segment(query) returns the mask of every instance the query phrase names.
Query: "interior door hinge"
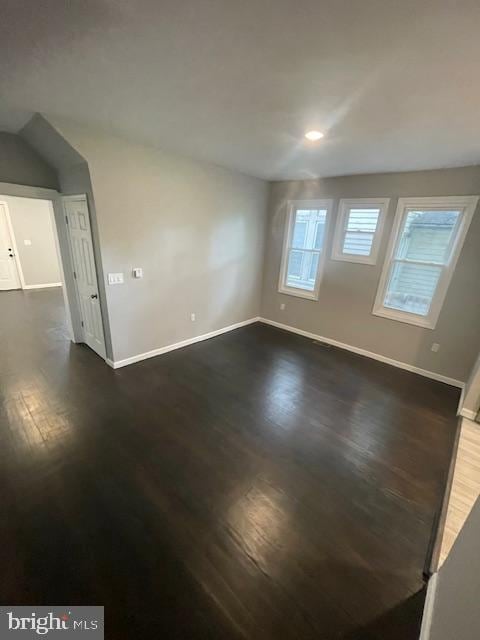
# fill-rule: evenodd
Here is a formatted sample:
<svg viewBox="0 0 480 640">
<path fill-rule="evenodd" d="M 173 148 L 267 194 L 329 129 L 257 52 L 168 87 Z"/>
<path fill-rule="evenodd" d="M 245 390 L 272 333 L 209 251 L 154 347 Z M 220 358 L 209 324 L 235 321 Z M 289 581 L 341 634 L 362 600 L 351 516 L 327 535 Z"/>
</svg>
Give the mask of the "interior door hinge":
<svg viewBox="0 0 480 640">
<path fill-rule="evenodd" d="M 65 219 L 67 226 L 69 224 L 68 219 L 67 215 L 66 217 L 65 215 Z"/>
<path fill-rule="evenodd" d="M 81 324 L 81 326 L 84 327 L 84 323 L 82 319 Z"/>
<path fill-rule="evenodd" d="M 76 271 L 73 271 L 73 275 L 74 279 L 77 279 L 77 276 Z"/>
</svg>

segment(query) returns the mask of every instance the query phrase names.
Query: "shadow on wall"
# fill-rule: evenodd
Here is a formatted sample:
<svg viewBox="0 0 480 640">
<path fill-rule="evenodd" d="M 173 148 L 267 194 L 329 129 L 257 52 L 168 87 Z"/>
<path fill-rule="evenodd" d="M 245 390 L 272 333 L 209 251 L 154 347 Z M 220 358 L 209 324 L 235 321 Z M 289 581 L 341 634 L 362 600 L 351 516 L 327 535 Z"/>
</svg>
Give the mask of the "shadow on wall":
<svg viewBox="0 0 480 640">
<path fill-rule="evenodd" d="M 210 306 L 212 323 L 220 327 L 225 326 L 232 322 L 232 308 L 236 308 L 239 302 L 247 301 L 251 294 L 245 290 L 252 285 L 252 279 L 245 271 L 245 264 L 248 254 L 246 225 L 244 217 L 238 216 L 229 219 L 216 226 L 211 236 L 208 260 L 207 259 L 208 268 L 205 278 L 209 292 L 207 299 L 212 300 L 214 304 Z M 213 272 L 215 277 L 211 278 Z"/>
<path fill-rule="evenodd" d="M 58 183 L 56 171 L 19 135 L 5 132 L 0 132 L 0 182 L 53 189 L 58 189 Z"/>
</svg>

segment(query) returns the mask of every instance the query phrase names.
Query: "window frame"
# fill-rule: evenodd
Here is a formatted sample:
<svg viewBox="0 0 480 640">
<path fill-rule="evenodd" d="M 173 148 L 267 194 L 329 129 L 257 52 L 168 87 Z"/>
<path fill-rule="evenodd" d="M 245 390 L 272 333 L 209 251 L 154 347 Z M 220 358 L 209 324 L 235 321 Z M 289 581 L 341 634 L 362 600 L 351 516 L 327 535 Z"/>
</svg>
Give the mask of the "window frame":
<svg viewBox="0 0 480 640">
<path fill-rule="evenodd" d="M 285 221 L 278 289 L 280 293 L 311 300 L 318 300 L 319 294 L 319 290 L 323 274 L 327 251 L 327 244 L 333 203 L 333 199 L 314 199 L 310 200 L 289 200 L 287 203 L 287 212 Z M 319 258 L 315 280 L 315 285 L 313 291 L 297 288 L 287 286 L 286 281 L 288 262 L 288 257 L 292 242 L 295 216 L 297 209 L 322 209 L 326 210 L 325 227 L 323 244 Z"/>
<path fill-rule="evenodd" d="M 342 261 L 360 264 L 375 265 L 377 261 L 381 243 L 385 221 L 387 214 L 390 201 L 390 198 L 346 198 L 339 201 L 336 225 L 332 251 L 332 260 Z M 371 251 L 369 256 L 357 256 L 353 254 L 348 254 L 343 252 L 343 244 L 346 232 L 346 225 L 348 220 L 349 212 L 354 208 L 362 209 L 375 208 L 379 208 L 379 215 L 377 224 L 373 238 Z"/>
<path fill-rule="evenodd" d="M 374 315 L 430 329 L 434 329 L 436 325 L 469 227 L 479 200 L 479 196 L 447 196 L 443 197 L 403 197 L 398 199 L 395 217 L 372 312 Z M 461 211 L 455 235 L 451 243 L 450 254 L 444 265 L 440 265 L 442 270 L 431 304 L 429 313 L 425 316 L 411 312 L 402 311 L 383 306 L 391 270 L 395 262 L 394 258 L 406 216 L 413 208 L 421 211 L 438 210 Z"/>
</svg>

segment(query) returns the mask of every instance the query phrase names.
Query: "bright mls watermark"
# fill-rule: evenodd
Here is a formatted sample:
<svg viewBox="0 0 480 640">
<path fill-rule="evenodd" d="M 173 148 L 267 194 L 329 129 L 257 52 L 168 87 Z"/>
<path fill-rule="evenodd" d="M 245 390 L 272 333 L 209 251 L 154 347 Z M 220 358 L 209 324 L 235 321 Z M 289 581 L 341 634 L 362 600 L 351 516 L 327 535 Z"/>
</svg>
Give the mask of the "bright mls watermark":
<svg viewBox="0 0 480 640">
<path fill-rule="evenodd" d="M 39 607 L 17 606 L 0 606 L 0 640 L 17 638 L 17 640 L 46 637 L 56 640 L 68 639 L 73 637 L 82 638 L 86 640 L 104 640 L 104 608 L 100 606 L 84 606 L 56 607 L 43 606 Z"/>
</svg>

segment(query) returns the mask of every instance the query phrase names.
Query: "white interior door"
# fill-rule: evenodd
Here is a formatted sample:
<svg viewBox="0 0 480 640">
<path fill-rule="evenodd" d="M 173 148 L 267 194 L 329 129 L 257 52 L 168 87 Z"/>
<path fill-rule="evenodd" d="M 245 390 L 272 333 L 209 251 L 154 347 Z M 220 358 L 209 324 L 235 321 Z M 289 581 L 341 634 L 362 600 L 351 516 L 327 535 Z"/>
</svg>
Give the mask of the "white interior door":
<svg viewBox="0 0 480 640">
<path fill-rule="evenodd" d="M 69 235 L 74 272 L 85 343 L 104 359 L 106 354 L 101 311 L 99 300 L 97 275 L 94 256 L 90 222 L 87 200 L 85 196 L 66 196 L 63 200 Z"/>
<path fill-rule="evenodd" d="M 7 218 L 7 213 L 5 203 L 0 203 L 0 290 L 9 290 L 21 288 L 15 257 L 11 234 Z"/>
</svg>

